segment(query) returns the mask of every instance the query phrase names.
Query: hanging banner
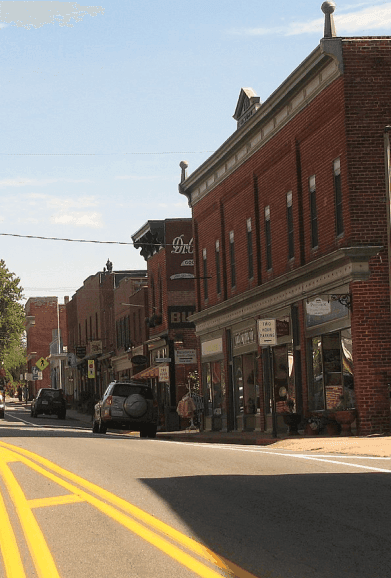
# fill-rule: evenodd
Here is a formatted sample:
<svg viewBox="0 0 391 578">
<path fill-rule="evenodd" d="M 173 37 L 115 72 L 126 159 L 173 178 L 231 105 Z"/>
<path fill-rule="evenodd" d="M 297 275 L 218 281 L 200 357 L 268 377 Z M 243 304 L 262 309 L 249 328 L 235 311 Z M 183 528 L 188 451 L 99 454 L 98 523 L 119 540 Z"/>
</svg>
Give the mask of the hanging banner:
<svg viewBox="0 0 391 578">
<path fill-rule="evenodd" d="M 95 377 L 95 361 L 93 360 L 88 360 L 88 378 L 94 379 Z"/>
</svg>

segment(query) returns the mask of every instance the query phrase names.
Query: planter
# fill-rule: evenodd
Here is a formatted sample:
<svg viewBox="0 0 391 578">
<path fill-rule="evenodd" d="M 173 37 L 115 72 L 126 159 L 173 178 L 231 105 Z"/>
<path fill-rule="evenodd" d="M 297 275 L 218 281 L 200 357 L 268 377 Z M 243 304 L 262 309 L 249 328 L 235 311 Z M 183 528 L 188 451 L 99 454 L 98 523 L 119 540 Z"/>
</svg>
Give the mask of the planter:
<svg viewBox="0 0 391 578">
<path fill-rule="evenodd" d="M 315 429 L 308 423 L 307 423 L 304 430 L 305 435 L 310 436 L 314 436 L 319 435 L 319 429 L 317 426 Z"/>
<path fill-rule="evenodd" d="M 326 424 L 326 430 L 329 436 L 337 436 L 340 434 L 341 428 L 337 421 L 330 421 L 332 422 Z"/>
<path fill-rule="evenodd" d="M 335 411 L 334 414 L 336 420 L 341 426 L 341 436 L 352 436 L 353 434 L 351 430 L 351 425 L 356 418 L 356 410 L 352 409 L 353 410 L 343 410 Z"/>
<path fill-rule="evenodd" d="M 300 424 L 301 420 L 301 415 L 296 413 L 286 413 L 288 414 L 283 414 L 283 419 L 285 424 L 288 425 L 288 435 L 299 435 L 298 430 L 298 425 Z"/>
</svg>

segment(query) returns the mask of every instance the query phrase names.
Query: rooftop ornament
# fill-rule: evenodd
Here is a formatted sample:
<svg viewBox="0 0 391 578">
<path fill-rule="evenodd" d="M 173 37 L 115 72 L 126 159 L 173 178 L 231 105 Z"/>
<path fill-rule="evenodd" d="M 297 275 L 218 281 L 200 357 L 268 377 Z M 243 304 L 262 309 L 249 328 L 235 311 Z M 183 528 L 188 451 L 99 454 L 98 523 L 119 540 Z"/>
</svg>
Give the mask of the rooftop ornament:
<svg viewBox="0 0 391 578">
<path fill-rule="evenodd" d="M 325 15 L 324 34 L 324 38 L 333 38 L 337 36 L 335 27 L 333 14 L 337 5 L 332 0 L 328 0 L 322 3 L 321 9 Z"/>
</svg>

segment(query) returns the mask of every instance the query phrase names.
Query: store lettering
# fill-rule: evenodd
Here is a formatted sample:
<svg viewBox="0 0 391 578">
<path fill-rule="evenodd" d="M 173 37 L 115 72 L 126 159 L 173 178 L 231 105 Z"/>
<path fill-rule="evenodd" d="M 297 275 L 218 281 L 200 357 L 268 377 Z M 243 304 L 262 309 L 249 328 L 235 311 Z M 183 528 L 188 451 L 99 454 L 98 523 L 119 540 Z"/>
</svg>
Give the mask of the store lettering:
<svg viewBox="0 0 391 578">
<path fill-rule="evenodd" d="M 234 335 L 234 345 L 235 347 L 239 347 L 253 343 L 254 343 L 255 339 L 254 331 L 253 329 L 249 329 L 242 332 L 238 333 Z"/>
<path fill-rule="evenodd" d="M 182 235 L 175 237 L 172 244 L 173 249 L 172 249 L 171 253 L 178 254 L 192 254 L 193 252 L 193 239 L 194 238 L 190 239 L 189 243 L 185 243 L 183 239 L 184 235 L 182 233 Z"/>
</svg>

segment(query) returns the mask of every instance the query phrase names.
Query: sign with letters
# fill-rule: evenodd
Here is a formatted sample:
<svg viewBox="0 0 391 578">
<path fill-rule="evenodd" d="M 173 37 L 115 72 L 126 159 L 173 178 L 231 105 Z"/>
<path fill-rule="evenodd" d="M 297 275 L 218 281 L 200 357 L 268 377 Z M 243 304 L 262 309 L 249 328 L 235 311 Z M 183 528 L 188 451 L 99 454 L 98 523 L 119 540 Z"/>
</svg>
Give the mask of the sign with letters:
<svg viewBox="0 0 391 578">
<path fill-rule="evenodd" d="M 264 346 L 269 346 L 277 344 L 277 336 L 276 319 L 259 319 L 258 322 L 258 339 L 259 345 Z"/>
</svg>

